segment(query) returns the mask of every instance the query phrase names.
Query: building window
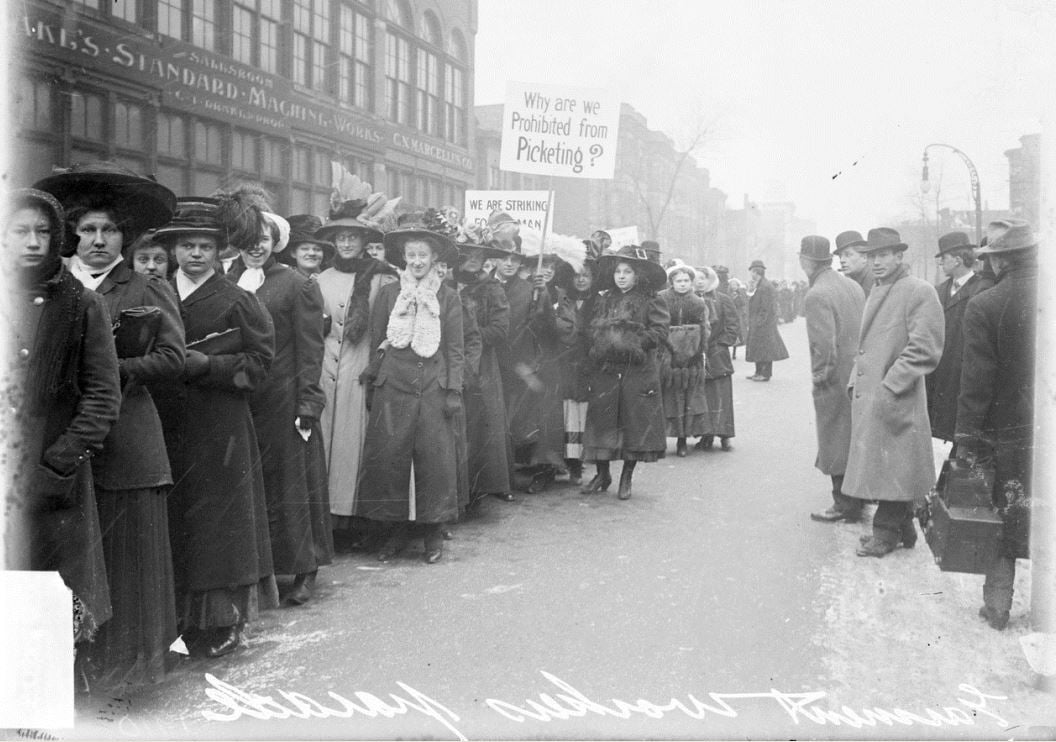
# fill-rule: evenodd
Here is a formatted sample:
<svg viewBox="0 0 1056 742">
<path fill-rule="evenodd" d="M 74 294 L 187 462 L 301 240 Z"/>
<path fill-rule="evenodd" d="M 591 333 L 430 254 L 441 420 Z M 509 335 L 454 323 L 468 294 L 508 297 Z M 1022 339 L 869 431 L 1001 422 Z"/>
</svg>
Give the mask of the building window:
<svg viewBox="0 0 1056 742">
<path fill-rule="evenodd" d="M 253 29 L 255 18 L 254 10 L 236 3 L 233 7 L 232 26 L 232 57 L 237 61 L 250 65 L 254 64 L 253 53 L 254 46 L 253 35 Z"/>
<path fill-rule="evenodd" d="M 104 141 L 104 121 L 103 117 L 104 103 L 102 96 L 92 94 L 75 92 L 71 94 L 71 111 L 70 132 L 73 137 L 95 141 Z"/>
<path fill-rule="evenodd" d="M 184 0 L 158 0 L 157 11 L 157 29 L 159 34 L 178 39 L 184 39 L 183 20 Z"/>
<path fill-rule="evenodd" d="M 293 73 L 293 81 L 321 92 L 329 92 L 326 75 L 330 28 L 329 17 L 329 0 L 294 0 L 293 11 L 294 68 Z"/>
<path fill-rule="evenodd" d="M 312 181 L 315 185 L 330 187 L 332 180 L 331 154 L 322 150 L 316 150 L 314 157 L 314 169 Z"/>
<path fill-rule="evenodd" d="M 193 0 L 192 10 L 191 43 L 209 51 L 216 52 L 216 0 Z"/>
<path fill-rule="evenodd" d="M 274 139 L 265 139 L 263 142 L 263 155 L 262 170 L 265 175 L 269 176 L 280 177 L 284 175 L 284 170 L 283 166 L 284 160 L 284 145 L 282 141 Z"/>
<path fill-rule="evenodd" d="M 157 146 L 159 154 L 179 158 L 185 158 L 187 153 L 184 119 L 174 114 L 159 113 L 157 119 Z"/>
<path fill-rule="evenodd" d="M 410 77 L 410 43 L 405 37 L 391 30 L 387 32 L 386 67 L 386 85 L 388 116 L 393 122 L 410 125 L 411 82 Z"/>
<path fill-rule="evenodd" d="M 342 4 L 340 9 L 339 50 L 339 82 L 338 95 L 344 101 L 358 107 L 370 109 L 371 100 L 371 48 L 370 19 L 347 4 Z"/>
<path fill-rule="evenodd" d="M 445 136 L 447 140 L 460 145 L 466 145 L 468 137 L 467 128 L 467 116 L 465 100 L 465 79 L 464 72 L 461 68 L 451 64 L 446 64 L 444 99 L 445 121 Z"/>
<path fill-rule="evenodd" d="M 46 82 L 22 77 L 17 105 L 19 116 L 19 123 L 22 128 L 45 131 L 51 131 L 53 118 L 52 111 L 51 86 Z"/>
<path fill-rule="evenodd" d="M 99 0 L 75 0 L 76 3 L 93 9 L 98 10 L 99 8 Z"/>
<path fill-rule="evenodd" d="M 438 136 L 443 136 L 442 112 L 440 95 L 441 91 L 441 67 L 436 54 L 419 48 L 417 52 L 418 63 L 417 78 L 418 91 L 417 98 L 417 113 L 419 130 L 427 134 Z"/>
<path fill-rule="evenodd" d="M 220 126 L 197 122 L 195 126 L 195 158 L 200 162 L 215 166 L 220 166 L 222 156 L 221 152 L 222 142 L 222 132 Z"/>
<path fill-rule="evenodd" d="M 231 152 L 231 168 L 251 172 L 257 172 L 256 138 L 250 134 L 236 131 L 232 133 Z"/>
<path fill-rule="evenodd" d="M 115 129 L 113 138 L 115 143 L 118 147 L 139 150 L 143 148 L 143 115 L 141 106 L 118 101 L 115 105 L 114 125 Z"/>
<path fill-rule="evenodd" d="M 292 169 L 293 180 L 304 183 L 311 183 L 310 171 L 311 151 L 306 147 L 302 145 L 295 145 L 292 152 Z"/>
<path fill-rule="evenodd" d="M 110 0 L 111 16 L 122 19 L 131 23 L 137 23 L 139 18 L 137 4 L 137 0 Z"/>
<path fill-rule="evenodd" d="M 273 74 L 278 73 L 279 39 L 279 26 L 281 19 L 281 11 L 280 0 L 259 0 L 260 9 L 259 28 L 259 56 L 258 65 L 262 71 Z"/>
</svg>

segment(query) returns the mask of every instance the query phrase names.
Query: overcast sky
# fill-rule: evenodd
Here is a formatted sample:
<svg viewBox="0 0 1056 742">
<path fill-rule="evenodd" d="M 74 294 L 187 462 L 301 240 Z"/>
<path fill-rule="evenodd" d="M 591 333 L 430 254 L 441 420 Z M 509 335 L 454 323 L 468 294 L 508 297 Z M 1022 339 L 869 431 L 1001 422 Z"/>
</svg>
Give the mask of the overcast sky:
<svg viewBox="0 0 1056 742">
<path fill-rule="evenodd" d="M 730 207 L 738 207 L 745 192 L 755 201 L 793 200 L 799 216 L 816 220 L 820 232 L 829 236 L 848 228 L 863 230 L 913 213 L 912 195 L 919 189 L 922 150 L 929 142 L 945 142 L 966 151 L 979 169 L 984 206 L 1008 208 L 1008 168 L 1004 150 L 1017 146 L 1020 135 L 1041 131 L 1042 103 L 1056 95 L 1056 3 L 1049 0 L 965 0 L 912 3 L 874 1 L 718 2 L 696 0 L 479 0 L 479 26 L 476 42 L 476 104 L 502 103 L 507 79 L 609 88 L 647 117 L 649 125 L 685 142 L 700 120 L 712 130 L 697 160 L 711 171 L 712 185 L 728 193 Z M 932 150 L 932 179 L 942 178 L 943 206 L 972 208 L 967 170 L 953 152 Z"/>
</svg>

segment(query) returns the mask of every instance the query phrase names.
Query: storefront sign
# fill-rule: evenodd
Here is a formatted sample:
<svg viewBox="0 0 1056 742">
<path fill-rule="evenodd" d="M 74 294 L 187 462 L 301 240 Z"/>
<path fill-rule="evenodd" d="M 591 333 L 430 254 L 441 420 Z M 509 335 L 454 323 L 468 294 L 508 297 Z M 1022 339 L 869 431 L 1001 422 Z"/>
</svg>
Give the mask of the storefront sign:
<svg viewBox="0 0 1056 742">
<path fill-rule="evenodd" d="M 27 11 L 18 20 L 17 28 L 22 54 L 41 55 L 159 90 L 163 106 L 226 121 L 281 136 L 299 130 L 377 150 L 391 146 L 430 161 L 470 172 L 473 168 L 472 158 L 460 152 L 398 131 L 388 124 L 323 102 L 297 90 L 289 80 L 210 53 L 188 43 L 166 38 L 159 42 L 154 36 L 129 34 L 73 12 L 59 15 L 53 10 L 26 4 Z"/>
</svg>

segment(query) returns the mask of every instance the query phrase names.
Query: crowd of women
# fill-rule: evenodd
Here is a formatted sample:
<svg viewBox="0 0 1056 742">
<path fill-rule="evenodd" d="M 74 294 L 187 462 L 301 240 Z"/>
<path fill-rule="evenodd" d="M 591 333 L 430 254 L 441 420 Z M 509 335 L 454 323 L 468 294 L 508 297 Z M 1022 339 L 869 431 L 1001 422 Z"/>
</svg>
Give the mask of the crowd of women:
<svg viewBox="0 0 1056 742">
<path fill-rule="evenodd" d="M 630 499 L 635 466 L 664 457 L 668 437 L 676 438 L 676 454 L 730 444 L 734 434 L 731 351 L 740 341 L 741 319 L 724 270 L 662 264 L 657 244 L 613 248 L 596 232 L 577 260 L 526 254 L 517 221 L 498 211 L 483 225 L 459 224 L 451 209 L 395 214 L 396 201 L 366 189 L 363 198 L 335 199 L 328 217 L 275 215 L 264 190 L 249 184 L 208 197 L 176 197 L 167 187 L 112 163 L 100 162 L 66 169 L 6 197 L 3 246 L 19 263 L 18 314 L 11 331 L 18 350 L 22 460 L 18 505 L 25 512 L 27 538 L 6 558 L 15 567 L 58 570 L 73 593 L 78 669 L 85 681 L 108 690 L 155 682 L 170 669 L 177 636 L 192 655 L 217 658 L 237 648 L 260 609 L 310 601 L 318 568 L 332 561 L 336 544 L 368 548 L 388 562 L 419 538 L 426 563 L 440 561 L 450 526 L 488 496 L 512 501 L 514 491 L 539 493 L 561 478 L 593 495 L 611 488 L 611 462 L 622 462 L 617 498 Z"/>
</svg>

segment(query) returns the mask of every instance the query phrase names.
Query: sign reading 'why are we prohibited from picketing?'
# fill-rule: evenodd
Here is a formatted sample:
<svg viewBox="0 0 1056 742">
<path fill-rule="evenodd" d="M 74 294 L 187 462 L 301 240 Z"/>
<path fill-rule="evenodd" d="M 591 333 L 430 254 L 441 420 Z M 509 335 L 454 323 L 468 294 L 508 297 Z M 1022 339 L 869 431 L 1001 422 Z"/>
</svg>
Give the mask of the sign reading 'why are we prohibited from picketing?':
<svg viewBox="0 0 1056 742">
<path fill-rule="evenodd" d="M 620 106 L 618 95 L 605 90 L 511 81 L 507 83 L 507 94 L 504 110 L 500 157 L 500 168 L 506 171 L 563 177 L 610 179 L 614 177 Z"/>
</svg>

